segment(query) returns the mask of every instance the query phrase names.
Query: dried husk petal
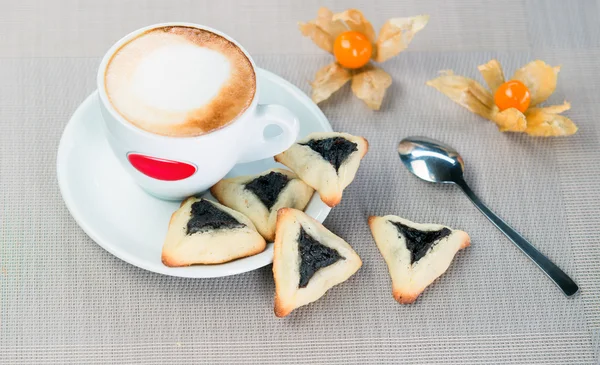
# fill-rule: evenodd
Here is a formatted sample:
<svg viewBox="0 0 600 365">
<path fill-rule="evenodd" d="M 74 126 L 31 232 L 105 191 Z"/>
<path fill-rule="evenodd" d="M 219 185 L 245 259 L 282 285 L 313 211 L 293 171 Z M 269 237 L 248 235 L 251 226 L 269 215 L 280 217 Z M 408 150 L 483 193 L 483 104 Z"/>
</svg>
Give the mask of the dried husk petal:
<svg viewBox="0 0 600 365">
<path fill-rule="evenodd" d="M 315 75 L 315 80 L 311 83 L 312 89 L 312 100 L 317 104 L 329 98 L 332 94 L 338 90 L 351 79 L 352 75 L 350 71 L 335 62 L 321 68 Z"/>
<path fill-rule="evenodd" d="M 534 60 L 515 72 L 512 79 L 521 81 L 526 85 L 529 90 L 531 99 L 530 105 L 534 106 L 548 99 L 548 98 L 554 91 L 556 87 L 558 74 L 560 70 L 560 66 L 553 67 L 540 60 Z"/>
<path fill-rule="evenodd" d="M 497 60 L 493 59 L 488 62 L 488 63 L 478 66 L 478 69 L 492 93 L 493 95 L 499 87 L 505 82 L 505 79 L 502 68 L 500 64 Z"/>
<path fill-rule="evenodd" d="M 368 107 L 374 110 L 379 110 L 383 101 L 387 88 L 392 84 L 392 79 L 390 75 L 382 69 L 369 64 L 352 77 L 352 83 L 351 87 L 354 94 L 366 103 Z"/>
<path fill-rule="evenodd" d="M 318 10 L 317 19 L 313 22 L 318 26 L 324 31 L 330 35 L 334 40 L 340 34 L 348 30 L 347 26 L 343 22 L 338 20 L 334 21 L 333 19 L 334 13 L 326 7 L 322 7 Z"/>
<path fill-rule="evenodd" d="M 547 137 L 556 136 L 566 136 L 571 135 L 577 132 L 578 128 L 570 119 L 556 113 L 557 110 L 564 110 L 566 104 L 542 108 L 532 108 L 526 111 L 527 125 L 525 132 L 530 135 L 535 136 Z"/>
<path fill-rule="evenodd" d="M 334 22 L 335 21 L 343 21 L 349 30 L 356 31 L 364 34 L 371 43 L 375 43 L 375 33 L 374 29 L 372 25 L 364 16 L 360 10 L 354 9 L 349 9 L 343 12 L 334 14 L 332 18 Z"/>
<path fill-rule="evenodd" d="M 428 81 L 427 85 L 432 86 L 455 102 L 473 112 L 487 119 L 492 120 L 492 113 L 494 106 L 491 94 L 480 84 L 475 80 L 462 76 L 456 75 L 451 71 L 442 71 L 442 76 Z"/>
<path fill-rule="evenodd" d="M 313 21 L 307 23 L 299 22 L 298 25 L 301 32 L 305 37 L 310 37 L 313 42 L 319 47 L 327 52 L 332 53 L 333 51 L 334 38 L 328 33 Z"/>
<path fill-rule="evenodd" d="M 393 57 L 406 49 L 416 33 L 423 29 L 429 20 L 429 15 L 419 15 L 419 16 L 400 18 L 392 18 L 385 22 L 381 29 L 376 42 L 373 58 L 376 62 L 383 62 Z"/>
<path fill-rule="evenodd" d="M 492 119 L 497 125 L 500 131 L 505 132 L 522 132 L 526 130 L 527 124 L 526 117 L 522 112 L 515 108 L 509 108 L 504 110 L 500 113 L 496 108 L 493 113 Z"/>
<path fill-rule="evenodd" d="M 532 112 L 539 109 L 546 113 L 555 114 L 559 114 L 570 109 L 572 105 L 568 102 L 564 100 L 563 104 L 558 105 L 554 105 L 542 107 L 533 108 L 529 108 L 527 112 Z"/>
</svg>

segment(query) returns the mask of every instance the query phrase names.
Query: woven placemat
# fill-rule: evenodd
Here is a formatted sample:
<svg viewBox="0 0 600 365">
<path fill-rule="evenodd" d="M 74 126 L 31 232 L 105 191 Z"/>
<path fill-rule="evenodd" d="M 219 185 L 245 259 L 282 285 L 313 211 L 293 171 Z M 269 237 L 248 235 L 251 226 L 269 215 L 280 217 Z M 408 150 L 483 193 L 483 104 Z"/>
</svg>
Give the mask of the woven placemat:
<svg viewBox="0 0 600 365">
<path fill-rule="evenodd" d="M 239 39 L 254 54 L 258 65 L 279 74 L 307 92 L 315 71 L 332 59 L 298 35 L 294 21 L 311 19 L 322 2 L 316 0 L 282 3 L 275 0 L 209 1 L 57 1 L 0 1 L 0 57 L 0 364 L 122 363 L 328 364 L 473 364 L 477 363 L 548 364 L 597 364 L 600 339 L 600 246 L 596 232 L 600 222 L 600 139 L 597 61 L 600 57 L 597 1 L 400 1 L 396 0 L 329 2 L 330 7 L 338 11 L 353 6 L 363 9 L 378 27 L 387 17 L 431 13 L 431 24 L 417 36 L 409 51 L 383 65 L 395 80 L 380 112 L 371 112 L 345 88 L 321 106 L 335 130 L 365 136 L 371 145 L 353 184 L 346 189 L 343 202 L 331 212 L 324 224 L 351 244 L 364 261 L 362 269 L 348 281 L 330 290 L 323 298 L 283 319 L 276 319 L 272 310 L 274 288 L 270 266 L 235 277 L 199 280 L 168 277 L 140 270 L 108 254 L 85 235 L 69 214 L 61 199 L 55 176 L 56 151 L 63 128 L 79 103 L 94 90 L 94 75 L 102 53 L 119 36 L 139 26 L 166 20 L 187 20 L 213 25 Z M 476 66 L 494 57 L 500 59 L 507 73 L 536 58 L 563 66 L 552 102 L 572 101 L 573 109 L 566 113 L 581 127 L 577 135 L 561 139 L 543 139 L 498 132 L 495 126 L 458 106 L 423 83 L 444 68 L 479 79 Z M 369 215 L 396 214 L 415 221 L 441 223 L 469 232 L 473 245 L 458 254 L 448 271 L 412 305 L 402 306 L 393 301 L 387 268 L 372 239 L 366 221 Z M 457 188 L 428 184 L 409 175 L 400 164 L 394 147 L 406 135 L 425 135 L 445 141 L 458 149 L 466 160 L 466 178 L 481 198 L 576 280 L 582 292 L 567 300 L 550 281 L 473 207 Z"/>
</svg>

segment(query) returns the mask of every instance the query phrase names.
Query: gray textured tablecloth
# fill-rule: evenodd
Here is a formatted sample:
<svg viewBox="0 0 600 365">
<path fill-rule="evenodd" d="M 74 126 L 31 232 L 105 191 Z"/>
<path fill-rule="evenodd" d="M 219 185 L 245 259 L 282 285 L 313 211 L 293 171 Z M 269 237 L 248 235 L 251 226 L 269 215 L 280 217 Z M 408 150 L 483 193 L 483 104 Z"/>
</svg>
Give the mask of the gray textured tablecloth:
<svg viewBox="0 0 600 365">
<path fill-rule="evenodd" d="M 597 364 L 600 340 L 600 134 L 599 115 L 600 4 L 596 1 L 531 0 L 473 1 L 364 0 L 340 1 L 221 0 L 217 1 L 47 0 L 1 0 L 0 5 L 0 364 L 132 363 L 315 364 Z M 371 146 L 353 184 L 345 192 L 343 202 L 331 212 L 324 225 L 351 243 L 365 262 L 361 270 L 347 282 L 332 289 L 322 299 L 284 319 L 276 319 L 272 311 L 274 286 L 270 266 L 243 275 L 209 280 L 173 278 L 143 271 L 110 255 L 86 236 L 67 212 L 56 183 L 55 158 L 60 136 L 74 109 L 94 90 L 96 66 L 106 49 L 121 36 L 141 26 L 164 21 L 182 20 L 210 25 L 238 39 L 253 55 L 260 66 L 281 75 L 309 93 L 308 80 L 332 59 L 298 33 L 296 21 L 312 19 L 321 4 L 338 11 L 351 7 L 361 8 L 377 28 L 389 17 L 431 13 L 430 23 L 415 39 L 408 51 L 383 65 L 395 79 L 380 112 L 369 111 L 346 88 L 321 106 L 335 129 L 367 137 Z M 566 113 L 581 127 L 577 135 L 562 139 L 542 139 L 498 132 L 493 124 L 472 115 L 423 83 L 444 68 L 478 78 L 476 66 L 496 56 L 509 72 L 535 58 L 562 65 L 557 91 L 550 101 L 570 100 L 574 108 Z M 387 268 L 370 235 L 365 219 L 372 214 L 397 214 L 416 221 L 442 223 L 468 231 L 473 245 L 457 255 L 448 272 L 432 285 L 414 305 L 401 306 L 392 299 Z M 466 161 L 468 181 L 483 199 L 577 281 L 582 293 L 569 300 L 454 188 L 427 184 L 411 176 L 400 166 L 394 147 L 401 138 L 415 133 L 441 139 L 461 150 Z"/>
</svg>

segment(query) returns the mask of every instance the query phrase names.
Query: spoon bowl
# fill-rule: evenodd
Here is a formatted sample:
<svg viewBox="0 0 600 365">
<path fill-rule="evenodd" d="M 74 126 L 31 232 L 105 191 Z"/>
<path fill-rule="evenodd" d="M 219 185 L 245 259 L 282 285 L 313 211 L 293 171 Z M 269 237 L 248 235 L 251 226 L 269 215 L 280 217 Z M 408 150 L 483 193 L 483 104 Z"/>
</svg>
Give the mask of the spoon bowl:
<svg viewBox="0 0 600 365">
<path fill-rule="evenodd" d="M 409 171 L 422 179 L 430 182 L 445 183 L 457 183 L 457 181 L 463 180 L 464 162 L 462 158 L 456 150 L 438 141 L 424 137 L 411 137 L 402 140 L 398 146 L 398 152 L 401 160 L 405 166 Z"/>
<path fill-rule="evenodd" d="M 464 180 L 464 163 L 462 158 L 456 150 L 438 141 L 424 137 L 410 137 L 402 140 L 398 146 L 398 151 L 401 161 L 411 173 L 426 181 L 437 183 L 452 183 L 458 185 L 478 209 L 551 279 L 563 292 L 567 296 L 571 296 L 578 292 L 578 287 L 574 281 L 556 265 L 540 252 L 536 248 L 492 211 L 477 197 Z"/>
</svg>

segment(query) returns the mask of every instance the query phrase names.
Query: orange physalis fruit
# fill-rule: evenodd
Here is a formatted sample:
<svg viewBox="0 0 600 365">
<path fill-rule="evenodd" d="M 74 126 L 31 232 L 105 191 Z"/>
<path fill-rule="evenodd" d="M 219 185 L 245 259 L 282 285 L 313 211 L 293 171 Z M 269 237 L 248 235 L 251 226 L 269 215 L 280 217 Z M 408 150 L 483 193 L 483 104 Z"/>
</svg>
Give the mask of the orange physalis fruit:
<svg viewBox="0 0 600 365">
<path fill-rule="evenodd" d="M 511 108 L 515 108 L 523 113 L 526 111 L 530 104 L 531 99 L 529 90 L 521 81 L 515 80 L 511 80 L 502 84 L 497 90 L 494 96 L 494 101 L 500 111 L 502 111 Z"/>
<path fill-rule="evenodd" d="M 354 69 L 362 67 L 368 63 L 372 54 L 372 45 L 366 36 L 359 32 L 353 31 L 348 31 L 340 34 L 335 40 L 333 50 L 334 55 L 338 63 L 347 68 Z"/>
</svg>

